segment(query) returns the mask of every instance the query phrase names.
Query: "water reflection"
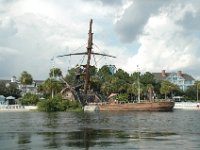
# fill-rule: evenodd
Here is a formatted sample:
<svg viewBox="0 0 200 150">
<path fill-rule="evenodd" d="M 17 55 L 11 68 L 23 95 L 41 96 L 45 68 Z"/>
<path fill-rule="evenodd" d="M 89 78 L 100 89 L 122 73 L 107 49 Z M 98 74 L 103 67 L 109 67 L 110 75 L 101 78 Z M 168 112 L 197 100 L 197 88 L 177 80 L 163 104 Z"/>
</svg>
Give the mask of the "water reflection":
<svg viewBox="0 0 200 150">
<path fill-rule="evenodd" d="M 176 146 L 176 150 L 183 149 L 184 146 L 187 149 L 199 149 L 200 145 L 197 139 L 199 139 L 200 135 L 198 131 L 199 119 L 193 119 L 198 117 L 199 113 L 195 112 L 155 113 L 112 113 L 89 114 L 81 113 L 35 113 L 28 112 L 24 113 L 11 114 L 11 113 L 0 114 L 0 149 L 17 149 L 21 150 L 34 149 L 83 149 L 87 150 L 92 149 L 154 149 L 158 150 L 172 149 Z"/>
<path fill-rule="evenodd" d="M 89 128 L 85 128 L 79 131 L 73 132 L 69 132 L 67 136 L 67 142 L 66 144 L 70 147 L 75 147 L 84 148 L 87 150 L 91 147 L 93 147 L 97 145 L 101 147 L 106 147 L 110 145 L 115 141 L 117 142 L 117 139 L 121 136 L 123 135 L 124 137 L 127 135 L 124 135 L 123 131 L 106 130 L 97 130 Z M 120 141 L 120 143 L 124 143 L 124 141 Z"/>
<path fill-rule="evenodd" d="M 43 126 L 49 128 L 53 129 L 57 128 L 59 124 L 58 120 L 60 119 L 59 114 L 60 113 L 45 113 L 43 117 L 44 121 L 44 122 Z"/>
<path fill-rule="evenodd" d="M 17 134 L 18 136 L 18 144 L 20 149 L 23 150 L 31 149 L 30 145 L 28 144 L 31 143 L 31 133 L 19 133 Z"/>
<path fill-rule="evenodd" d="M 84 128 L 79 131 L 67 132 L 48 132 L 38 133 L 38 136 L 42 136 L 43 138 L 44 144 L 45 142 L 44 148 L 53 149 L 53 148 L 57 149 L 62 147 L 65 146 L 73 148 L 81 148 L 87 150 L 88 150 L 93 147 L 108 147 L 114 144 L 120 144 L 118 145 L 129 143 L 132 141 L 133 146 L 135 142 L 142 140 L 153 140 L 162 141 L 171 140 L 171 136 L 176 136 L 177 134 L 176 133 L 160 132 L 153 133 L 151 132 L 128 132 L 113 130 L 108 129 L 100 130 L 93 129 L 89 128 Z"/>
</svg>

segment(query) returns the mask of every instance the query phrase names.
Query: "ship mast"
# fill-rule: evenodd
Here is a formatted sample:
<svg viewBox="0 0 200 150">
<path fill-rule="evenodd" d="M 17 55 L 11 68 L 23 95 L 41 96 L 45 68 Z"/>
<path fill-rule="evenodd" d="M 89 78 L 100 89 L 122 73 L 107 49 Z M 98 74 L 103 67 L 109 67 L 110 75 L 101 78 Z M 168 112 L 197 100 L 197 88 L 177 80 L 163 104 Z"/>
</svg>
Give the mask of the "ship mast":
<svg viewBox="0 0 200 150">
<path fill-rule="evenodd" d="M 87 50 L 86 52 L 74 53 L 62 55 L 58 55 L 57 57 L 62 57 L 74 55 L 87 55 L 87 63 L 85 69 L 85 75 L 84 90 L 84 94 L 87 94 L 89 84 L 90 76 L 89 72 L 90 64 L 91 56 L 92 54 L 95 55 L 107 56 L 108 57 L 117 58 L 114 56 L 110 55 L 101 53 L 97 53 L 92 51 L 93 47 L 92 48 L 93 44 L 93 40 L 92 25 L 93 21 L 91 18 L 89 25 L 88 40 Z"/>
<path fill-rule="evenodd" d="M 91 57 L 91 55 L 93 42 L 93 38 L 92 27 L 93 20 L 91 18 L 89 26 L 88 40 L 87 53 L 87 55 L 88 57 L 86 67 L 85 83 L 84 86 L 84 94 L 87 94 L 87 92 L 89 81 L 90 76 L 89 78 L 90 75 L 89 74 L 89 70 Z"/>
</svg>

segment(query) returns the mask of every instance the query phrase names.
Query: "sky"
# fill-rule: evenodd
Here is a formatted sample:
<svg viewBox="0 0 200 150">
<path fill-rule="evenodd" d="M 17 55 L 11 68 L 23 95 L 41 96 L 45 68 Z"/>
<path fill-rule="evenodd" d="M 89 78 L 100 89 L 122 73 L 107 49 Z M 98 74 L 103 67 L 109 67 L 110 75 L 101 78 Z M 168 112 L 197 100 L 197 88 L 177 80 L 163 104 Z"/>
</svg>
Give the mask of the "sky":
<svg viewBox="0 0 200 150">
<path fill-rule="evenodd" d="M 93 45 L 93 51 L 116 56 L 117 58 L 113 58 L 94 56 L 91 63 L 97 67 L 111 64 L 126 71 L 131 74 L 136 71 L 147 72 L 160 72 L 165 69 L 168 72 L 176 72 L 180 70 L 184 73 L 190 74 L 196 79 L 200 79 L 200 6 L 200 0 L 0 0 L 0 79 L 9 79 L 15 75 L 18 79 L 24 70 L 31 74 L 34 80 L 43 80 L 48 78 L 50 68 L 55 67 L 60 68 L 65 76 L 68 69 L 74 67 L 78 64 L 85 64 L 87 58 L 82 56 L 56 57 L 59 55 L 86 51 L 90 18 L 93 19 Z"/>
</svg>

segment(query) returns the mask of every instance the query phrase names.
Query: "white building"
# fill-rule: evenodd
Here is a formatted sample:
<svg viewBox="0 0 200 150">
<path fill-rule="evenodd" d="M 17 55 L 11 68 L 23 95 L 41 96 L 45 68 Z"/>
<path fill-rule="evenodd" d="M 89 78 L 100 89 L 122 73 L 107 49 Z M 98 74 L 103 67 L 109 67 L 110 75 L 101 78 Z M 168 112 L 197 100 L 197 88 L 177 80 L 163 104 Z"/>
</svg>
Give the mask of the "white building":
<svg viewBox="0 0 200 150">
<path fill-rule="evenodd" d="M 168 73 L 164 71 L 166 70 L 162 70 L 162 72 L 158 73 L 152 73 L 154 76 L 155 80 L 159 81 L 163 80 L 167 80 L 179 86 L 179 87 L 182 91 L 186 91 L 189 86 L 193 86 L 195 81 L 195 80 L 192 76 L 185 73 L 182 73 L 182 71 L 178 71 L 176 74 L 176 72 L 172 72 Z"/>
</svg>

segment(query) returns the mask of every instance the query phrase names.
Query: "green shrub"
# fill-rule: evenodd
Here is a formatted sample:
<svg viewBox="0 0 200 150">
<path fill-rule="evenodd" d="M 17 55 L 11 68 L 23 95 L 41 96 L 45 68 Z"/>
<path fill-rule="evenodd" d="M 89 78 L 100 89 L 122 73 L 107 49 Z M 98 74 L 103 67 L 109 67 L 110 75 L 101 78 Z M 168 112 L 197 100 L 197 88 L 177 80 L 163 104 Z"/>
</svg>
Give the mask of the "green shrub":
<svg viewBox="0 0 200 150">
<path fill-rule="evenodd" d="M 29 93 L 28 93 L 25 95 L 24 96 L 20 101 L 21 104 L 24 105 L 35 105 L 39 102 L 39 98 L 38 95 L 33 94 Z"/>
<path fill-rule="evenodd" d="M 43 100 L 39 102 L 37 106 L 38 106 L 38 110 L 40 111 L 51 112 L 61 111 L 76 110 L 81 110 L 81 107 L 77 101 L 75 101 L 63 100 L 61 95 L 57 95 L 53 98 L 51 98 L 47 100 Z"/>
<path fill-rule="evenodd" d="M 119 101 L 123 101 L 128 102 L 128 94 L 124 93 L 126 94 L 118 94 L 116 97 L 117 100 Z"/>
</svg>

